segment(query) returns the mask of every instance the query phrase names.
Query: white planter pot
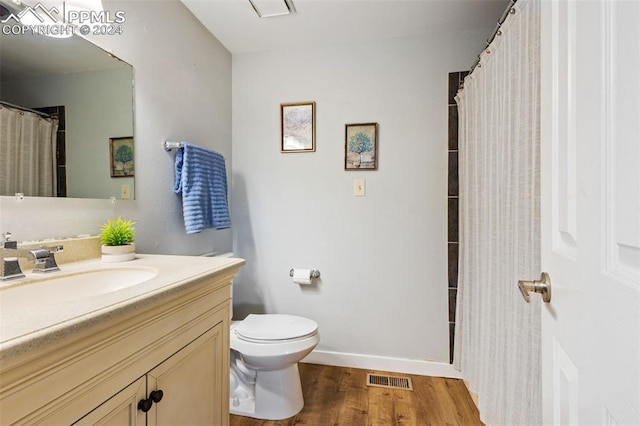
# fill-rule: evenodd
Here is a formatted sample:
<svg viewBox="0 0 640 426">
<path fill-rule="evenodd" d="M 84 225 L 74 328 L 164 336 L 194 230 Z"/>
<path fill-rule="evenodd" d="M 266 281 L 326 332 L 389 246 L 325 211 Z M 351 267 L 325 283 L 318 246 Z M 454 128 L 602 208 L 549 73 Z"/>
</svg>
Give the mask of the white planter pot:
<svg viewBox="0 0 640 426">
<path fill-rule="evenodd" d="M 108 263 L 120 262 L 127 261 L 135 259 L 135 243 L 130 244 L 117 246 L 110 246 L 102 245 L 102 261 Z"/>
</svg>

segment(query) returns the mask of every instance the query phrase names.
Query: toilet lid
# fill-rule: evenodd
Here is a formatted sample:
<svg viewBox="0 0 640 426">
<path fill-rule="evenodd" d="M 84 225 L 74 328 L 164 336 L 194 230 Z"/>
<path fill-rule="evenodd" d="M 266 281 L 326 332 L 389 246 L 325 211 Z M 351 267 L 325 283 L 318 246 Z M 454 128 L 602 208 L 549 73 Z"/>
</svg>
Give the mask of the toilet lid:
<svg viewBox="0 0 640 426">
<path fill-rule="evenodd" d="M 317 322 L 306 318 L 291 315 L 277 314 L 249 314 L 235 329 L 236 333 L 241 339 L 251 341 L 270 341 L 294 339 L 315 334 L 317 331 Z"/>
</svg>

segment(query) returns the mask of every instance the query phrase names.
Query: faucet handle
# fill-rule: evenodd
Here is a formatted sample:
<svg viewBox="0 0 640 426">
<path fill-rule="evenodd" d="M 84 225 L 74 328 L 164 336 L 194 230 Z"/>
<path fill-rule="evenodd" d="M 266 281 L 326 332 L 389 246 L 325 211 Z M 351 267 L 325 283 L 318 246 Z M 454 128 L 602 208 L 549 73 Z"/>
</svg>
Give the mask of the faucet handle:
<svg viewBox="0 0 640 426">
<path fill-rule="evenodd" d="M 2 273 L 0 277 L 0 281 L 5 281 L 15 279 L 24 278 L 25 276 L 20 267 L 18 262 L 18 258 L 14 257 L 9 258 L 3 258 L 3 264 Z"/>
<path fill-rule="evenodd" d="M 12 235 L 11 232 L 6 232 L 2 233 L 2 237 L 4 241 L 2 243 L 2 247 L 6 249 L 17 249 L 17 241 L 10 241 Z"/>
</svg>

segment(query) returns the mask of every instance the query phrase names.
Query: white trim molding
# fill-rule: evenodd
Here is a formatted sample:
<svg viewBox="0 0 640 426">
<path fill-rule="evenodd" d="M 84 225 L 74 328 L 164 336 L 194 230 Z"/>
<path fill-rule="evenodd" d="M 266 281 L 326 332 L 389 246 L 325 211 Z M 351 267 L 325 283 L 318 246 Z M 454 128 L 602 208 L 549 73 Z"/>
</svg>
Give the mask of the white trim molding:
<svg viewBox="0 0 640 426">
<path fill-rule="evenodd" d="M 335 366 L 392 372 L 437 377 L 455 378 L 458 379 L 462 378 L 461 372 L 453 367 L 451 364 L 430 361 L 388 357 L 359 354 L 314 350 L 300 362 Z"/>
</svg>

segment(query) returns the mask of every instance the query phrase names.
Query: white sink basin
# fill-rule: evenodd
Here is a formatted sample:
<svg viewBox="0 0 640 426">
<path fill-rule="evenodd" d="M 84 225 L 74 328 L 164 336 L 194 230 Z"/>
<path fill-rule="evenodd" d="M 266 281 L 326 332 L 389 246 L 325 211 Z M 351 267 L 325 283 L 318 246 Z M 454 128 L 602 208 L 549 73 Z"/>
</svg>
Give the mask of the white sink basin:
<svg viewBox="0 0 640 426">
<path fill-rule="evenodd" d="M 45 278 L 16 284 L 0 290 L 0 305 L 13 308 L 21 306 L 32 308 L 77 300 L 113 292 L 142 283 L 156 276 L 159 272 L 152 268 L 120 268 L 116 269 L 106 269 L 94 270 L 68 275 L 58 276 L 52 275 Z"/>
</svg>

